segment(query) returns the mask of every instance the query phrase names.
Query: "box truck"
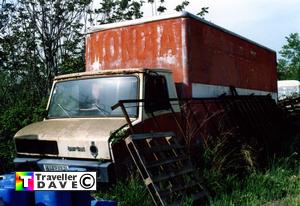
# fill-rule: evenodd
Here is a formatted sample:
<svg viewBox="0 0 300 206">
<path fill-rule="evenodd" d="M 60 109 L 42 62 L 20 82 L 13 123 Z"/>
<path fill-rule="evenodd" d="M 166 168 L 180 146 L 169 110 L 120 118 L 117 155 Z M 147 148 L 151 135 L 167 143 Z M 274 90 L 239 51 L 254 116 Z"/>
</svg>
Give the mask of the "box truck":
<svg viewBox="0 0 300 206">
<path fill-rule="evenodd" d="M 137 133 L 156 131 L 170 131 L 177 132 L 179 123 L 169 116 L 180 114 L 179 102 L 175 99 L 216 97 L 222 94 L 229 94 L 230 87 L 234 87 L 239 94 L 246 95 L 250 94 L 265 95 L 269 94 L 277 99 L 276 53 L 261 45 L 191 14 L 185 12 L 179 14 L 134 20 L 118 23 L 96 26 L 90 29 L 86 36 L 86 72 L 63 75 L 55 78 L 47 107 L 48 114 L 44 121 L 31 124 L 17 132 L 14 139 L 16 145 L 17 155 L 14 161 L 19 168 L 32 168 L 47 171 L 74 170 L 99 170 L 99 182 L 109 182 L 115 166 L 121 164 L 128 154 L 123 144 L 114 144 L 110 137 L 115 137 L 119 128 L 127 129 L 128 121 Z M 111 108 L 121 100 L 125 100 L 123 107 Z M 173 103 L 169 103 L 168 99 L 172 99 Z M 159 125 L 159 130 L 154 125 Z"/>
</svg>

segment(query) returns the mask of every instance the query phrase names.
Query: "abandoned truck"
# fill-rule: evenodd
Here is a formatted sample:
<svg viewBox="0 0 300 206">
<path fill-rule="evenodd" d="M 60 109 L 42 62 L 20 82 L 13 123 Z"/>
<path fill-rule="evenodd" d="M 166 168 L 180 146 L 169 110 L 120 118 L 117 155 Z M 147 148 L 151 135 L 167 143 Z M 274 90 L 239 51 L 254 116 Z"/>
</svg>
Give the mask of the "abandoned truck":
<svg viewBox="0 0 300 206">
<path fill-rule="evenodd" d="M 45 171 L 74 170 L 95 170 L 99 171 L 100 182 L 109 182 L 115 165 L 124 158 L 125 150 L 121 144 L 113 144 L 110 138 L 118 129 L 130 122 L 137 132 L 153 131 L 153 124 L 160 122 L 160 131 L 176 131 L 174 121 L 169 118 L 171 112 L 181 113 L 176 98 L 197 98 L 216 97 L 230 92 L 230 87 L 234 87 L 239 94 L 246 95 L 250 94 L 265 95 L 270 94 L 275 100 L 277 96 L 276 53 L 263 46 L 191 14 L 185 12 L 180 14 L 103 25 L 92 27 L 86 37 L 86 72 L 63 75 L 55 78 L 47 107 L 48 114 L 44 121 L 29 125 L 17 132 L 14 138 L 17 152 L 17 156 L 14 160 L 16 167 L 37 169 Z M 123 99 L 123 107 L 113 108 L 111 107 Z M 168 105 L 168 99 L 173 99 L 173 103 Z"/>
</svg>

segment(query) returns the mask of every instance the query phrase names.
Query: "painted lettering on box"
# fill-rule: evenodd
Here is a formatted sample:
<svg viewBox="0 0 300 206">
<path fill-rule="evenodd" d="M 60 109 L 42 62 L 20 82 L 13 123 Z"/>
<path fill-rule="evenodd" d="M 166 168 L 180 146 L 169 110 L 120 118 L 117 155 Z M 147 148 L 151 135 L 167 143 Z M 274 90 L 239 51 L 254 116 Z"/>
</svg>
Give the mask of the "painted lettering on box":
<svg viewBox="0 0 300 206">
<path fill-rule="evenodd" d="M 95 70 L 119 68 L 156 66 L 154 67 L 164 67 L 173 65 L 177 67 L 182 64 L 181 59 L 182 38 L 181 33 L 181 28 L 180 24 L 162 22 L 164 23 L 157 23 L 149 25 L 142 25 L 131 27 L 117 28 L 109 30 L 101 31 L 90 34 L 87 38 L 86 45 L 87 50 L 86 54 L 87 70 Z"/>
</svg>

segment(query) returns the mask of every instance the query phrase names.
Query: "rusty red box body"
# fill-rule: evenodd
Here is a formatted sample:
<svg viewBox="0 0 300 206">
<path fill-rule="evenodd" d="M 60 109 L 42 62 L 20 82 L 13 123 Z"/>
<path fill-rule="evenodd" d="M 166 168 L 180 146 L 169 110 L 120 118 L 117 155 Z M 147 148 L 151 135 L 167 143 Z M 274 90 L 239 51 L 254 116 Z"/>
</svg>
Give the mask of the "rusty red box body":
<svg viewBox="0 0 300 206">
<path fill-rule="evenodd" d="M 276 54 L 275 52 L 267 48 L 188 13 L 183 13 L 179 15 L 170 16 L 147 20 L 137 20 L 120 23 L 101 26 L 99 28 L 95 27 L 87 36 L 86 41 L 86 71 L 140 67 L 149 68 L 164 68 L 172 70 L 179 97 L 197 97 L 218 95 L 226 90 L 230 86 L 237 87 L 238 91 L 246 94 L 251 93 L 263 94 L 270 93 L 273 95 L 277 93 Z M 201 95 L 201 91 L 206 91 L 202 94 Z"/>
</svg>

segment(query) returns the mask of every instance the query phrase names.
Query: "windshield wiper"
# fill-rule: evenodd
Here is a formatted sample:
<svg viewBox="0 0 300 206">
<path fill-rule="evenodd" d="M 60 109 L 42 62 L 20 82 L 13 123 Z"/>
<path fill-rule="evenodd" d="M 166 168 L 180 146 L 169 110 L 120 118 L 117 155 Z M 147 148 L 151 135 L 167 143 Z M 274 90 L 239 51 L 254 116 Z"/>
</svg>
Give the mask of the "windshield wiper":
<svg viewBox="0 0 300 206">
<path fill-rule="evenodd" d="M 104 109 L 100 107 L 96 102 L 95 104 L 94 104 L 99 111 L 102 112 L 104 116 L 110 115 L 110 113 Z"/>
<path fill-rule="evenodd" d="M 62 111 L 70 118 L 71 118 L 70 114 L 68 112 L 62 105 L 58 103 L 57 106 L 58 104 L 59 108 L 61 108 Z"/>
</svg>

